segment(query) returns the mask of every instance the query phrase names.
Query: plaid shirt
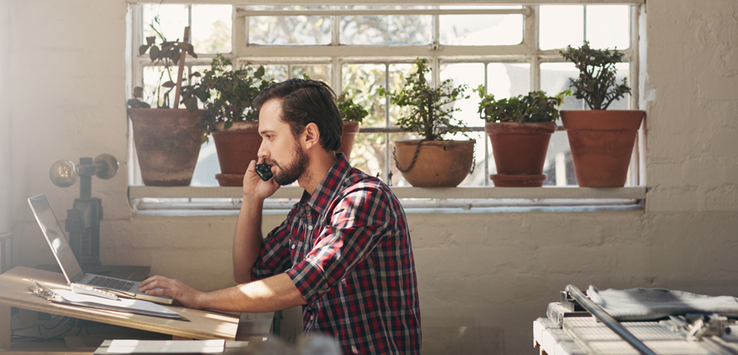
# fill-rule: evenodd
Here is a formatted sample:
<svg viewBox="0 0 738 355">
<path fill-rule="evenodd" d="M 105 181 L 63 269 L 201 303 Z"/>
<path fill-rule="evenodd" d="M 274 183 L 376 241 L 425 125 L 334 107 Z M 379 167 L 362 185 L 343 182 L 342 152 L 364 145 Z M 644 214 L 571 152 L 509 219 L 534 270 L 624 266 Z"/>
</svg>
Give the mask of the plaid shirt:
<svg viewBox="0 0 738 355">
<path fill-rule="evenodd" d="M 288 274 L 307 301 L 303 307 L 304 332 L 322 332 L 334 336 L 339 342 L 345 354 L 416 354 L 420 352 L 421 344 L 420 312 L 412 247 L 404 210 L 391 190 L 379 180 L 351 167 L 340 153 L 337 161 L 311 196 L 306 191 L 283 223 L 269 233 L 263 242 L 259 258 L 252 270 L 252 279 L 261 279 L 283 272 Z"/>
</svg>

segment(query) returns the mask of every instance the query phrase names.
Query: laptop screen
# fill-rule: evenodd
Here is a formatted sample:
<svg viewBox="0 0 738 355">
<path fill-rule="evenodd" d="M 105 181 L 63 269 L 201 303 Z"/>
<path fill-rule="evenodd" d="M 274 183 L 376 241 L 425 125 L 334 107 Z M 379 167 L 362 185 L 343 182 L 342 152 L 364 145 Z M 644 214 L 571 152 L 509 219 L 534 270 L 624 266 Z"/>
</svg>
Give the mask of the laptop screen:
<svg viewBox="0 0 738 355">
<path fill-rule="evenodd" d="M 83 278 L 84 274 L 66 239 L 65 235 L 58 222 L 44 194 L 28 198 L 28 202 L 45 237 L 65 277 L 69 283 L 76 282 Z"/>
</svg>

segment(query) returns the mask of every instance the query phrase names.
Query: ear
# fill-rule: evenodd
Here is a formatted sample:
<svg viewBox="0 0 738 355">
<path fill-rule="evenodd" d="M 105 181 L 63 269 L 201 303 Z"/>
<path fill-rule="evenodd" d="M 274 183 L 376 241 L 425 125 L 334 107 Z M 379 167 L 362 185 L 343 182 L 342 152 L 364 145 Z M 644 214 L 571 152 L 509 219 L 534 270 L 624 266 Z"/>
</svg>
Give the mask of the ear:
<svg viewBox="0 0 738 355">
<path fill-rule="evenodd" d="M 310 149 L 317 146 L 320 147 L 320 132 L 316 124 L 311 122 L 307 124 L 303 133 L 303 142 L 305 149 Z"/>
</svg>

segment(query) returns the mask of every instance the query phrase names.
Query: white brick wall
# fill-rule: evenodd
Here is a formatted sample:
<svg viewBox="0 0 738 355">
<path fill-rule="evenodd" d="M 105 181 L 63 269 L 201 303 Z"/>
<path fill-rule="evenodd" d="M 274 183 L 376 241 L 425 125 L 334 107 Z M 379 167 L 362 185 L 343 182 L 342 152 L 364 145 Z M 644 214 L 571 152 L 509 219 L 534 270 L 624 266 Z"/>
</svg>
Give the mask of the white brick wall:
<svg viewBox="0 0 738 355">
<path fill-rule="evenodd" d="M 545 314 L 546 304 L 558 298 L 558 292 L 571 283 L 585 289 L 591 283 L 600 288 L 667 287 L 697 292 L 738 294 L 738 269 L 734 261 L 738 248 L 738 206 L 736 199 L 738 164 L 738 4 L 733 0 L 692 1 L 682 0 L 648 0 L 647 5 L 647 53 L 649 85 L 648 134 L 647 170 L 649 190 L 645 212 L 409 214 L 419 280 L 426 354 L 474 353 L 533 354 L 531 321 Z M 126 1 L 49 0 L 28 2 L 0 2 L 0 9 L 9 9 L 10 24 L 0 21 L 0 29 L 10 28 L 10 35 L 0 31 L 0 51 L 9 40 L 10 53 L 0 54 L 0 70 L 7 57 L 7 80 L 0 80 L 0 116 L 9 111 L 9 136 L 10 158 L 14 235 L 18 237 L 16 264 L 31 266 L 53 261 L 25 204 L 25 197 L 45 192 L 60 217 L 78 194 L 78 185 L 62 190 L 48 180 L 48 170 L 53 161 L 109 153 L 121 160 L 120 174 L 111 180 L 93 180 L 93 195 L 103 198 L 106 219 L 103 223 L 102 260 L 109 265 L 128 261 L 151 266 L 153 272 L 183 279 L 197 287 L 208 290 L 230 285 L 230 247 L 235 220 L 234 216 L 174 217 L 132 216 L 126 197 L 126 142 L 124 41 Z M 284 216 L 265 216 L 264 230 L 277 225 Z"/>
</svg>

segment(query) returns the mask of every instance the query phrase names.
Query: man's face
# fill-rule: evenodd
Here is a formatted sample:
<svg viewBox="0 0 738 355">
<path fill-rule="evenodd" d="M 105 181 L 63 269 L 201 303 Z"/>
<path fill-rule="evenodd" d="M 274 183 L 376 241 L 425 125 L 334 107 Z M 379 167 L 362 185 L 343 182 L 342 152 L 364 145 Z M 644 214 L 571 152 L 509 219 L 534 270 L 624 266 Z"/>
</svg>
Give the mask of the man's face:
<svg viewBox="0 0 738 355">
<path fill-rule="evenodd" d="M 280 185 L 287 185 L 291 184 L 302 176 L 305 172 L 309 164 L 309 158 L 295 137 L 292 133 L 288 124 L 280 119 L 282 113 L 281 104 L 281 100 L 276 99 L 272 99 L 262 105 L 259 116 L 259 132 L 263 139 L 258 153 L 259 157 L 263 157 L 265 162 L 273 166 L 274 180 Z"/>
</svg>

